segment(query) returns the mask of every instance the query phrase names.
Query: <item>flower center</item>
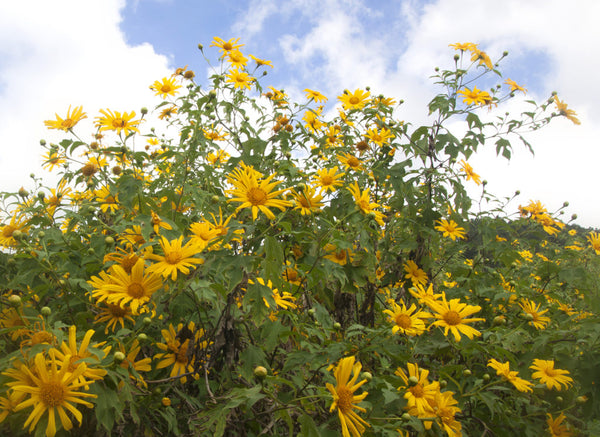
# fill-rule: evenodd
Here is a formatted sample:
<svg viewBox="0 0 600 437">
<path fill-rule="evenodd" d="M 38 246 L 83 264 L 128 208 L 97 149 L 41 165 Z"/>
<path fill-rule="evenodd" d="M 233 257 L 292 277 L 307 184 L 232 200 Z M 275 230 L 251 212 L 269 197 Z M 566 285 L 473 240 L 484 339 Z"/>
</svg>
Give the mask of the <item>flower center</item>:
<svg viewBox="0 0 600 437">
<path fill-rule="evenodd" d="M 181 254 L 177 251 L 175 252 L 171 252 L 165 255 L 165 261 L 170 264 L 178 264 L 181 260 L 183 258 Z"/>
<path fill-rule="evenodd" d="M 352 405 L 353 393 L 345 386 L 337 387 L 336 391 L 339 397 L 338 402 L 338 408 L 343 414 L 347 414 L 351 412 L 353 404 Z"/>
<path fill-rule="evenodd" d="M 293 269 L 286 269 L 286 274 L 288 282 L 289 281 L 294 281 L 298 279 L 298 273 Z"/>
<path fill-rule="evenodd" d="M 69 128 L 73 127 L 75 123 L 74 123 L 72 119 L 68 118 L 61 122 L 61 127 L 69 129 L 67 128 Z"/>
<path fill-rule="evenodd" d="M 325 175 L 321 177 L 321 184 L 324 186 L 328 186 L 332 184 L 333 180 L 333 178 L 332 177 L 328 175 Z"/>
<path fill-rule="evenodd" d="M 351 96 L 353 97 L 350 97 L 348 101 L 349 101 L 350 104 L 355 105 L 359 103 L 360 101 L 360 99 L 355 96 Z"/>
<path fill-rule="evenodd" d="M 357 167 L 360 165 L 360 161 L 355 157 L 351 156 L 353 157 L 349 157 L 347 161 L 348 165 L 353 168 Z"/>
<path fill-rule="evenodd" d="M 231 51 L 233 48 L 232 44 L 228 42 L 225 42 L 222 46 L 223 50 L 227 51 Z"/>
<path fill-rule="evenodd" d="M 341 261 L 344 261 L 346 258 L 346 252 L 345 250 L 341 250 L 335 253 L 335 258 Z"/>
<path fill-rule="evenodd" d="M 137 282 L 132 282 L 128 287 L 128 295 L 136 299 L 138 299 L 143 296 L 145 291 L 143 285 Z"/>
<path fill-rule="evenodd" d="M 64 387 L 62 383 L 57 381 L 44 382 L 40 388 L 40 397 L 43 403 L 47 406 L 51 407 L 55 407 L 63 405 L 66 396 Z"/>
<path fill-rule="evenodd" d="M 168 93 L 172 91 L 172 89 L 170 85 L 168 84 L 163 84 L 161 87 L 161 92 L 166 93 Z"/>
<path fill-rule="evenodd" d="M 83 358 L 85 358 L 78 355 L 72 355 L 69 361 L 68 370 L 68 371 L 72 373 L 78 366 L 78 365 L 76 362 Z"/>
<path fill-rule="evenodd" d="M 356 148 L 360 151 L 364 151 L 368 149 L 368 143 L 365 141 L 361 141 L 356 144 Z"/>
<path fill-rule="evenodd" d="M 556 377 L 559 374 L 554 370 L 556 369 L 550 368 L 546 368 L 544 371 L 544 373 L 548 376 L 552 378 Z"/>
<path fill-rule="evenodd" d="M 398 316 L 397 314 L 395 321 L 398 326 L 404 329 L 406 329 L 411 328 L 412 324 L 412 320 L 411 320 L 410 316 L 409 316 L 405 314 L 399 314 Z"/>
<path fill-rule="evenodd" d="M 127 122 L 121 118 L 116 118 L 112 120 L 112 127 L 115 128 L 122 128 L 126 126 Z"/>
<path fill-rule="evenodd" d="M 449 325 L 457 325 L 461 323 L 462 319 L 459 313 L 455 311 L 451 310 L 445 314 L 443 318 L 445 322 Z"/>
<path fill-rule="evenodd" d="M 417 384 L 414 386 L 409 388 L 409 390 L 413 395 L 416 398 L 423 398 L 425 394 L 425 392 L 421 384 Z"/>
<path fill-rule="evenodd" d="M 50 333 L 46 331 L 37 331 L 31 338 L 31 345 L 42 344 L 50 344 L 53 342 L 54 336 Z"/>
<path fill-rule="evenodd" d="M 128 312 L 126 308 L 121 308 L 120 305 L 110 304 L 108 304 L 108 310 L 113 317 L 118 318 L 124 317 Z"/>
<path fill-rule="evenodd" d="M 309 201 L 305 197 L 301 197 L 298 199 L 300 204 L 302 207 L 310 209 L 311 207 L 311 205 Z"/>
<path fill-rule="evenodd" d="M 260 188 L 256 187 L 253 187 L 248 190 L 247 196 L 248 200 L 251 204 L 255 206 L 259 205 L 263 205 L 267 199 L 267 195 L 265 191 Z"/>
<path fill-rule="evenodd" d="M 8 238 L 12 237 L 13 232 L 16 230 L 16 227 L 12 225 L 7 225 L 2 229 L 2 233 L 3 237 Z"/>
<path fill-rule="evenodd" d="M 188 361 L 187 353 L 188 349 L 189 340 L 186 340 L 184 344 L 180 346 L 177 352 L 176 357 L 176 361 L 180 363 L 187 363 Z"/>
</svg>

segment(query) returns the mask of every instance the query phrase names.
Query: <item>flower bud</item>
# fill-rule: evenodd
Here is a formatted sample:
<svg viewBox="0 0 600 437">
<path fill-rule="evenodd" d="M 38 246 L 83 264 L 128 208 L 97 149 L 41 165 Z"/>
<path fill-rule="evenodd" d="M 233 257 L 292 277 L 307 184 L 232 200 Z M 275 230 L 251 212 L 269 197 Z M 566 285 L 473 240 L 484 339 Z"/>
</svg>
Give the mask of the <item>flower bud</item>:
<svg viewBox="0 0 600 437">
<path fill-rule="evenodd" d="M 19 196 L 23 197 L 27 197 L 29 194 L 29 192 L 23 187 L 21 187 L 18 192 Z"/>
<path fill-rule="evenodd" d="M 415 376 L 410 376 L 408 379 L 408 385 L 411 387 L 415 386 L 419 383 L 419 379 Z"/>
<path fill-rule="evenodd" d="M 13 294 L 9 296 L 8 301 L 11 306 L 16 307 L 20 306 L 22 302 L 21 297 L 18 295 Z"/>
<path fill-rule="evenodd" d="M 578 218 L 577 214 L 572 214 L 571 218 L 572 220 L 576 220 Z"/>
<path fill-rule="evenodd" d="M 197 46 L 200 51 L 203 51 L 203 45 L 199 43 Z"/>
<path fill-rule="evenodd" d="M 146 325 L 150 325 L 152 323 L 152 319 L 149 317 L 144 317 L 143 319 L 143 323 Z"/>
<path fill-rule="evenodd" d="M 148 112 L 148 108 L 146 107 L 142 107 L 140 111 L 142 115 L 146 115 Z"/>
<path fill-rule="evenodd" d="M 483 381 L 485 382 L 489 382 L 491 378 L 489 374 L 487 373 L 485 373 L 482 377 Z"/>
<path fill-rule="evenodd" d="M 503 54 L 504 57 L 508 56 L 509 52 L 508 51 L 504 51 Z"/>
<path fill-rule="evenodd" d="M 43 239 L 45 236 L 45 232 L 43 231 L 39 231 L 38 234 L 38 238 Z"/>
<path fill-rule="evenodd" d="M 333 329 L 337 331 L 341 330 L 341 324 L 339 322 L 335 322 L 334 324 L 333 322 Z"/>
<path fill-rule="evenodd" d="M 441 388 L 445 388 L 447 385 L 447 381 L 442 379 L 442 380 L 439 381 L 440 386 Z"/>
<path fill-rule="evenodd" d="M 39 143 L 40 143 L 41 146 L 45 146 L 46 145 L 46 141 L 43 139 L 41 139 Z"/>
<path fill-rule="evenodd" d="M 266 368 L 262 366 L 256 366 L 254 370 L 254 376 L 259 379 L 263 379 L 267 376 L 267 372 L 268 373 Z"/>
<path fill-rule="evenodd" d="M 454 56 L 454 60 L 457 61 L 460 59 L 460 55 L 456 54 Z"/>
<path fill-rule="evenodd" d="M 361 377 L 362 379 L 366 379 L 367 381 L 371 381 L 372 379 L 372 374 L 370 372 L 366 372 L 366 371 L 361 373 Z"/>
<path fill-rule="evenodd" d="M 52 311 L 50 307 L 45 306 L 41 308 L 40 312 L 42 315 L 42 316 L 46 317 L 50 316 Z"/>
<path fill-rule="evenodd" d="M 138 334 L 137 338 L 140 343 L 148 340 L 148 336 L 144 333 L 139 333 L 141 334 Z"/>
<path fill-rule="evenodd" d="M 568 207 L 569 205 L 569 203 L 570 202 L 566 201 L 563 203 L 563 207 Z"/>
<path fill-rule="evenodd" d="M 120 351 L 118 351 L 113 354 L 113 356 L 114 362 L 118 364 L 124 361 L 126 357 L 124 353 Z"/>
<path fill-rule="evenodd" d="M 105 237 L 105 244 L 110 245 L 114 244 L 115 242 L 114 238 L 110 236 L 106 236 L 108 237 Z"/>
<path fill-rule="evenodd" d="M 466 370 L 463 370 L 463 376 L 468 377 L 472 375 L 472 374 L 471 370 L 468 369 L 464 369 Z"/>
<path fill-rule="evenodd" d="M 403 413 L 401 417 L 401 420 L 406 422 L 410 420 L 412 416 L 408 413 Z"/>
</svg>

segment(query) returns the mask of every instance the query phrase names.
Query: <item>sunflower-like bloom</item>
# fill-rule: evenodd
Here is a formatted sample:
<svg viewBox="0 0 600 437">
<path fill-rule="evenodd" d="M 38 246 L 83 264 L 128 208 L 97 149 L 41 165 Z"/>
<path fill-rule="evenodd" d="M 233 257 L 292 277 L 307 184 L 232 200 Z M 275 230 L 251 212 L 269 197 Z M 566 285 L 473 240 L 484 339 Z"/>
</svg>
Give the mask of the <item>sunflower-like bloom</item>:
<svg viewBox="0 0 600 437">
<path fill-rule="evenodd" d="M 419 283 L 409 289 L 409 293 L 418 300 L 418 303 L 428 305 L 428 301 L 437 301 L 445 294 L 441 293 L 435 293 L 433 289 L 433 285 L 431 282 L 426 289 L 423 284 Z"/>
<path fill-rule="evenodd" d="M 226 56 L 227 56 L 229 62 L 233 67 L 240 68 L 244 68 L 247 64 L 248 60 L 249 59 L 244 56 L 242 52 L 236 49 L 229 51 Z"/>
<path fill-rule="evenodd" d="M 369 188 L 364 189 L 366 190 L 361 191 L 356 180 L 347 189 L 351 192 L 354 198 L 355 203 L 358 208 L 363 214 L 367 215 L 371 214 L 375 220 L 380 226 L 384 226 L 383 218 L 384 216 L 382 212 L 374 210 L 379 207 L 379 204 L 370 201 L 370 192 Z"/>
<path fill-rule="evenodd" d="M 181 323 L 177 325 L 177 332 L 171 323 L 168 328 L 160 331 L 166 343 L 157 343 L 156 346 L 165 352 L 154 355 L 154 359 L 162 360 L 156 366 L 157 370 L 173 365 L 169 377 L 176 377 L 194 372 L 194 366 L 196 359 L 196 353 L 191 353 L 197 349 L 204 349 L 207 345 L 207 341 L 200 341 L 204 334 L 204 330 L 200 329 L 196 330 L 194 322 L 190 322 L 186 327 Z M 187 380 L 187 376 L 181 376 L 180 381 L 184 384 Z M 198 378 L 198 374 L 194 374 L 194 378 Z"/>
<path fill-rule="evenodd" d="M 376 144 L 382 146 L 390 141 L 390 140 L 396 136 L 388 129 L 383 127 L 380 131 L 376 127 L 374 128 L 368 129 L 364 136 Z"/>
<path fill-rule="evenodd" d="M 343 181 L 340 179 L 346 174 L 342 173 L 338 173 L 338 167 L 336 166 L 330 169 L 325 169 L 317 170 L 316 174 L 314 177 L 314 181 L 319 187 L 320 185 L 322 191 L 329 192 L 334 192 L 339 187 L 343 185 Z"/>
<path fill-rule="evenodd" d="M 218 37 L 213 37 L 213 41 L 210 45 L 210 47 L 214 46 L 219 48 L 223 57 L 230 51 L 239 49 L 241 47 L 245 44 L 239 44 L 238 42 L 240 38 L 233 38 L 226 41 Z"/>
<path fill-rule="evenodd" d="M 146 372 L 151 371 L 151 363 L 152 359 L 149 357 L 136 360 L 141 348 L 137 339 L 135 339 L 127 350 L 123 344 L 119 344 L 119 351 L 123 353 L 126 357 L 120 364 L 121 367 L 129 371 L 130 376 L 135 382 L 140 382 L 145 388 L 146 384 L 143 378 L 138 372 Z"/>
<path fill-rule="evenodd" d="M 321 128 L 325 126 L 325 123 L 318 118 L 321 114 L 322 107 L 320 107 L 315 110 L 311 109 L 307 110 L 304 114 L 302 120 L 306 122 L 305 126 L 310 132 L 314 133 L 318 132 Z"/>
<path fill-rule="evenodd" d="M 236 212 L 243 208 L 251 208 L 252 216 L 253 220 L 256 220 L 259 211 L 263 212 L 269 219 L 274 220 L 275 216 L 269 207 L 274 207 L 284 211 L 286 207 L 292 206 L 291 202 L 275 198 L 286 190 L 277 190 L 273 191 L 276 186 L 282 182 L 279 181 L 271 182 L 275 175 L 274 173 L 263 180 L 261 173 L 242 163 L 242 167 L 234 169 L 231 175 L 227 176 L 227 180 L 236 188 L 225 191 L 234 197 L 227 202 L 238 202 L 242 204 L 236 208 Z"/>
<path fill-rule="evenodd" d="M 526 94 L 527 91 L 528 90 L 523 87 L 519 85 L 514 81 L 509 78 L 507 78 L 504 83 L 510 86 L 510 92 L 512 93 L 516 91 L 520 91 L 524 93 L 522 94 Z"/>
<path fill-rule="evenodd" d="M 233 84 L 235 88 L 242 89 L 244 88 L 249 89 L 251 88 L 250 85 L 254 80 L 254 78 L 250 76 L 247 72 L 238 70 L 232 70 L 232 71 L 225 76 L 228 78 L 227 82 Z"/>
<path fill-rule="evenodd" d="M 411 336 L 417 336 L 423 334 L 426 330 L 426 328 L 424 320 L 431 317 L 431 314 L 417 309 L 414 303 L 408 309 L 402 300 L 398 305 L 395 301 L 391 300 L 388 302 L 391 308 L 392 309 L 386 309 L 382 312 L 388 315 L 389 322 L 393 323 L 392 333 L 399 333 Z"/>
<path fill-rule="evenodd" d="M 600 255 L 600 236 L 598 233 L 594 232 L 590 232 L 590 233 L 586 238 L 597 255 Z"/>
<path fill-rule="evenodd" d="M 93 381 L 82 380 L 82 376 L 87 370 L 85 362 L 78 366 L 72 372 L 68 370 L 71 357 L 60 362 L 55 359 L 56 350 L 50 348 L 48 352 L 49 360 L 45 358 L 43 353 L 39 353 L 35 356 L 33 372 L 26 365 L 22 365 L 20 370 L 27 375 L 32 383 L 25 385 L 17 385 L 13 387 L 13 391 L 29 394 L 29 398 L 21 402 L 15 408 L 16 412 L 31 406 L 35 406 L 22 427 L 26 428 L 29 424 L 29 432 L 32 432 L 43 415 L 48 412 L 48 419 L 45 436 L 52 437 L 57 433 L 56 412 L 59 417 L 63 428 L 68 431 L 73 428 L 73 423 L 64 410 L 71 412 L 81 426 L 82 420 L 82 414 L 73 404 L 81 404 L 90 408 L 94 405 L 81 398 L 88 397 L 96 397 L 96 395 L 80 391 L 81 388 L 89 386 Z"/>
<path fill-rule="evenodd" d="M 214 225 L 206 221 L 196 222 L 190 225 L 190 230 L 192 233 L 191 240 L 197 243 L 197 245 L 200 250 L 204 250 L 214 240 L 219 237 L 220 231 L 216 229 Z"/>
<path fill-rule="evenodd" d="M 480 321 L 486 321 L 482 318 L 467 318 L 471 315 L 480 311 L 482 307 L 469 305 L 461 302 L 458 298 L 452 299 L 448 302 L 444 294 L 441 301 L 427 301 L 426 303 L 432 311 L 434 311 L 433 317 L 439 319 L 431 324 L 434 326 L 441 326 L 445 330 L 444 334 L 447 336 L 449 331 L 453 334 L 456 341 L 461 341 L 461 333 L 471 339 L 475 336 L 481 336 L 480 332 L 467 324 Z"/>
<path fill-rule="evenodd" d="M 154 91 L 156 96 L 161 96 L 164 100 L 169 96 L 175 96 L 175 95 L 180 87 L 181 89 L 181 85 L 177 85 L 175 77 L 166 78 L 166 77 L 161 80 L 163 81 L 156 80 L 150 88 Z"/>
<path fill-rule="evenodd" d="M 560 115 L 564 116 L 575 124 L 580 125 L 581 123 L 577 117 L 575 116 L 577 115 L 575 111 L 571 109 L 568 109 L 568 105 L 565 103 L 560 101 L 556 95 L 554 95 L 554 101 L 557 106 Z"/>
<path fill-rule="evenodd" d="M 457 225 L 457 223 L 452 220 L 441 219 L 435 222 L 439 224 L 434 227 L 438 231 L 442 232 L 444 237 L 450 237 L 454 242 L 457 238 L 462 239 L 466 238 L 465 237 L 465 229 Z"/>
<path fill-rule="evenodd" d="M 258 277 L 256 280 L 257 283 L 261 285 L 269 288 L 272 292 L 272 297 L 276 304 L 277 308 L 281 308 L 285 310 L 290 309 L 294 309 L 298 307 L 295 303 L 295 297 L 288 292 L 280 293 L 278 289 L 274 288 L 271 279 L 265 282 L 263 278 Z M 270 308 L 269 302 L 263 296 L 263 300 L 266 307 Z M 254 284 L 255 282 L 249 279 L 248 284 Z"/>
<path fill-rule="evenodd" d="M 548 360 L 534 359 L 533 363 L 529 368 L 535 371 L 532 375 L 532 378 L 538 379 L 550 389 L 556 388 L 559 392 L 563 388 L 562 385 L 566 388 L 572 384 L 573 380 L 571 377 L 567 376 L 570 372 L 566 370 L 554 368 L 554 360 Z"/>
<path fill-rule="evenodd" d="M 510 364 L 508 361 L 504 363 L 498 361 L 494 359 L 489 359 L 487 366 L 492 368 L 492 369 L 496 370 L 497 374 L 507 380 L 515 386 L 519 391 L 524 392 L 532 392 L 532 383 L 519 377 L 518 376 L 518 371 L 510 371 Z"/>
<path fill-rule="evenodd" d="M 467 87 L 463 90 L 459 90 L 457 93 L 463 96 L 463 103 L 468 104 L 466 105 L 477 104 L 484 105 L 490 103 L 492 99 L 488 92 L 479 90 L 475 85 L 472 91 Z"/>
<path fill-rule="evenodd" d="M 169 241 L 164 237 L 161 236 L 160 244 L 163 251 L 163 256 L 148 252 L 145 256 L 146 258 L 158 261 L 158 262 L 149 267 L 147 271 L 162 274 L 166 279 L 169 275 L 174 282 L 177 278 L 178 270 L 186 275 L 190 273 L 190 268 L 198 264 L 202 264 L 205 260 L 193 257 L 202 251 L 196 242 L 191 240 L 182 247 L 183 235 L 174 240 Z"/>
<path fill-rule="evenodd" d="M 133 110 L 129 113 L 125 112 L 121 113 L 117 111 L 112 112 L 111 110 L 107 109 L 105 110 L 100 110 L 100 112 L 105 117 L 96 117 L 97 121 L 96 124 L 100 131 L 111 130 L 119 134 L 124 131 L 125 136 L 129 136 L 130 132 L 135 132 L 139 133 L 138 126 L 141 120 L 132 120 L 136 114 Z"/>
<path fill-rule="evenodd" d="M 476 48 L 476 47 L 471 49 L 472 54 L 471 59 L 471 61 L 479 61 L 479 65 L 485 65 L 488 69 L 493 70 L 493 65 L 491 60 L 487 53 Z"/>
<path fill-rule="evenodd" d="M 23 216 L 19 216 L 15 213 L 8 224 L 0 225 L 0 247 L 9 248 L 13 247 L 17 245 L 17 241 L 14 237 L 14 233 L 17 231 L 23 232 L 27 230 L 27 219 Z"/>
<path fill-rule="evenodd" d="M 519 305 L 522 309 L 526 316 L 527 316 L 531 319 L 531 323 L 536 329 L 541 330 L 545 329 L 547 324 L 552 320 L 548 317 L 543 315 L 549 310 L 547 309 L 540 312 L 541 304 L 537 304 L 530 300 L 523 300 Z"/>
<path fill-rule="evenodd" d="M 572 437 L 573 433 L 568 424 L 563 424 L 563 422 L 566 418 L 562 412 L 555 420 L 551 414 L 547 413 L 547 423 L 548 427 L 547 429 L 550 433 L 551 437 Z"/>
<path fill-rule="evenodd" d="M 249 56 L 256 62 L 257 66 L 257 68 L 261 66 L 270 66 L 272 69 L 273 67 L 272 61 L 258 58 L 250 54 Z"/>
<path fill-rule="evenodd" d="M 337 156 L 338 160 L 345 165 L 346 169 L 359 171 L 364 169 L 363 165 L 361 160 L 355 156 L 348 153 L 343 153 Z"/>
<path fill-rule="evenodd" d="M 418 266 L 413 260 L 408 260 L 403 266 L 406 273 L 405 278 L 411 280 L 413 285 L 426 285 L 428 281 L 427 273 L 418 267 Z"/>
<path fill-rule="evenodd" d="M 449 44 L 449 48 L 450 46 L 456 50 L 465 51 L 472 51 L 477 49 L 477 44 L 476 44 L 468 42 L 466 43 L 459 43 Z"/>
<path fill-rule="evenodd" d="M 320 92 L 309 89 L 303 89 L 306 94 L 306 98 L 310 100 L 311 99 L 318 103 L 327 101 L 329 99 L 322 94 Z"/>
<path fill-rule="evenodd" d="M 363 108 L 367 102 L 370 95 L 370 91 L 364 91 L 360 89 L 356 89 L 353 93 L 345 92 L 340 96 L 338 98 L 342 103 L 344 110 L 359 109 Z"/>
<path fill-rule="evenodd" d="M 82 111 L 82 106 L 75 107 L 71 113 L 71 104 L 68 109 L 66 117 L 63 119 L 57 114 L 55 114 L 57 120 L 45 120 L 44 123 L 49 129 L 54 129 L 63 130 L 66 132 L 74 127 L 77 123 L 83 119 L 87 118 L 87 114 Z"/>
<path fill-rule="evenodd" d="M 163 286 L 163 280 L 160 275 L 150 270 L 150 268 L 146 269 L 144 259 L 139 258 L 134 265 L 129 274 L 124 268 L 119 265 L 113 265 L 110 270 L 107 280 L 101 288 L 92 291 L 92 296 L 98 298 L 98 302 L 106 301 L 109 304 L 118 305 L 122 307 L 129 306 L 134 315 L 139 314 L 139 310 L 150 301 L 153 294 Z"/>
<path fill-rule="evenodd" d="M 97 314 L 94 320 L 94 323 L 106 323 L 104 334 L 108 334 L 109 328 L 113 333 L 117 327 L 117 324 L 120 324 L 122 330 L 125 328 L 125 319 L 135 324 L 135 321 L 132 317 L 132 312 L 130 307 L 122 307 L 117 304 L 107 304 L 107 307 L 101 308 L 101 312 Z"/>
<path fill-rule="evenodd" d="M 462 169 L 466 175 L 467 179 L 467 181 L 469 180 L 473 180 L 477 185 L 481 185 L 481 180 L 480 176 L 476 173 L 474 171 L 471 165 L 466 162 L 467 161 L 461 160 Z"/>
<path fill-rule="evenodd" d="M 298 192 L 295 190 L 291 190 L 291 194 L 296 205 L 294 209 L 300 210 L 301 215 L 310 215 L 314 212 L 319 211 L 323 205 L 322 200 L 323 199 L 322 195 L 318 194 L 314 188 L 310 186 L 306 186 L 302 191 Z"/>
<path fill-rule="evenodd" d="M 353 258 L 353 252 L 348 249 L 341 249 L 333 244 L 329 243 L 324 246 L 324 250 L 329 253 L 323 257 L 340 265 L 345 265 L 349 262 L 352 262 Z"/>
<path fill-rule="evenodd" d="M 95 354 L 88 350 L 91 339 L 95 331 L 91 329 L 87 331 L 78 347 L 77 340 L 76 325 L 69 326 L 68 343 L 62 342 L 59 349 L 57 349 L 55 354 L 56 360 L 67 366 L 67 370 L 72 372 L 83 363 L 81 360 L 85 360 L 86 370 L 79 376 L 79 382 L 83 382 L 87 379 L 94 381 L 102 378 L 108 373 L 103 369 L 94 367 L 94 364 L 98 364 L 101 358 L 104 358 L 109 352 L 111 348 L 110 346 L 103 349 L 103 356 L 99 357 Z M 95 343 L 92 347 L 97 348 L 101 345 Z"/>
<path fill-rule="evenodd" d="M 327 382 L 326 386 L 333 396 L 333 402 L 330 408 L 331 413 L 337 408 L 340 421 L 342 428 L 342 435 L 345 437 L 360 437 L 365 430 L 365 426 L 370 427 L 368 423 L 357 414 L 354 410 L 365 412 L 367 411 L 363 408 L 355 404 L 363 401 L 369 392 L 364 392 L 359 395 L 354 394 L 357 389 L 367 382 L 366 378 L 357 383 L 362 365 L 358 362 L 355 363 L 355 356 L 349 356 L 341 359 L 333 372 L 336 379 L 336 387 Z"/>
<path fill-rule="evenodd" d="M 440 389 L 439 382 L 435 381 L 431 383 L 428 380 L 429 371 L 425 369 L 419 368 L 418 364 L 414 363 L 407 363 L 408 374 L 400 366 L 394 373 L 403 380 L 404 385 L 399 387 L 398 390 L 406 389 L 404 396 L 407 401 L 406 410 L 415 409 L 418 417 L 429 417 L 433 411 L 430 404 L 434 399 L 435 395 Z"/>
</svg>

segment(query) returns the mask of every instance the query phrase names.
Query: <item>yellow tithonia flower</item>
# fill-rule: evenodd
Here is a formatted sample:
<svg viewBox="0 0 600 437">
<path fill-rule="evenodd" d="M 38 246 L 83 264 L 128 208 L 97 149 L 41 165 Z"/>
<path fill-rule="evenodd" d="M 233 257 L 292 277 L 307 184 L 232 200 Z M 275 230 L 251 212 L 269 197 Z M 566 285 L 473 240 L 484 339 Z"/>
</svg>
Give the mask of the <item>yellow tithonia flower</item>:
<svg viewBox="0 0 600 437">
<path fill-rule="evenodd" d="M 355 363 L 355 356 L 349 356 L 341 359 L 335 368 L 334 373 L 336 381 L 336 387 L 329 383 L 325 384 L 327 388 L 333 396 L 333 402 L 329 410 L 332 412 L 337 408 L 342 430 L 343 437 L 360 437 L 365 430 L 365 426 L 370 427 L 368 423 L 357 414 L 354 410 L 365 412 L 367 410 L 355 404 L 363 401 L 369 392 L 364 392 L 359 395 L 354 394 L 357 389 L 367 382 L 366 378 L 357 383 L 362 365 L 358 362 Z"/>
<path fill-rule="evenodd" d="M 554 368 L 554 360 L 548 360 L 534 359 L 530 369 L 536 371 L 532 374 L 532 378 L 538 379 L 550 389 L 556 388 L 559 392 L 563 387 L 568 387 L 572 384 L 573 380 L 571 377 L 567 376 L 570 371 Z"/>
<path fill-rule="evenodd" d="M 83 119 L 87 118 L 87 114 L 82 111 L 82 106 L 75 107 L 71 114 L 71 106 L 70 104 L 66 116 L 63 120 L 58 114 L 55 114 L 57 120 L 45 120 L 44 123 L 49 129 L 56 129 L 63 130 L 66 132 L 74 127 L 77 123 Z"/>
<path fill-rule="evenodd" d="M 471 315 L 480 311 L 482 307 L 469 305 L 461 302 L 458 298 L 447 301 L 444 294 L 441 301 L 434 301 L 430 300 L 425 302 L 434 313 L 433 317 L 439 319 L 431 324 L 434 326 L 439 326 L 444 328 L 444 334 L 448 336 L 448 330 L 453 334 L 456 341 L 461 341 L 461 333 L 471 339 L 475 336 L 481 336 L 480 332 L 467 324 L 480 321 L 486 321 L 482 318 L 467 318 Z"/>
</svg>

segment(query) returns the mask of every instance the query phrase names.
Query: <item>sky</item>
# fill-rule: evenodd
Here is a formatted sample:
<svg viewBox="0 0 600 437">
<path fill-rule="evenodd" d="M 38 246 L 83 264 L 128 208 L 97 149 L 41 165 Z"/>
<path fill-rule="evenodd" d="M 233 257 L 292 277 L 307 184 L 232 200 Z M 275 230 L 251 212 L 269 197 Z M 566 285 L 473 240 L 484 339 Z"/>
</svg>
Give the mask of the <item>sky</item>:
<svg viewBox="0 0 600 437">
<path fill-rule="evenodd" d="M 452 68 L 454 51 L 447 44 L 459 42 L 475 42 L 495 60 L 506 50 L 510 54 L 500 64 L 503 74 L 528 88 L 527 97 L 542 103 L 554 90 L 582 120 L 578 127 L 564 117 L 554 120 L 550 126 L 526 136 L 536 152 L 534 157 L 516 142 L 511 162 L 495 157 L 493 144 L 468 159 L 475 171 L 488 181 L 487 190 L 499 197 L 511 197 L 517 189 L 522 194 L 507 207 L 510 214 L 517 211 L 518 205 L 539 199 L 551 212 L 560 209 L 566 200 L 569 204 L 560 218 L 567 222 L 576 213 L 578 225 L 600 228 L 600 202 L 596 191 L 597 167 L 600 162 L 600 87 L 597 82 L 600 60 L 598 56 L 600 3 L 596 0 L 489 0 L 296 0 L 292 1 L 256 0 L 32 0 L 0 3 L 0 192 L 33 187 L 32 173 L 46 182 L 50 176 L 42 167 L 40 139 L 58 143 L 64 132 L 47 130 L 42 121 L 65 115 L 68 107 L 82 105 L 89 117 L 75 128 L 85 142 L 92 140 L 93 122 L 99 110 L 136 111 L 160 103 L 148 86 L 186 64 L 197 73 L 196 82 L 207 85 L 206 76 L 209 70 L 198 44 L 204 45 L 204 54 L 215 65 L 219 52 L 210 45 L 213 37 L 240 38 L 244 53 L 271 60 L 274 66 L 260 82 L 286 91 L 292 99 L 303 100 L 303 88 L 315 89 L 328 96 L 331 111 L 343 90 L 370 87 L 373 94 L 381 94 L 405 101 L 396 116 L 417 125 L 429 122 L 425 106 L 438 91 L 430 79 L 434 67 Z M 510 102 L 506 109 L 517 112 L 522 106 Z"/>
</svg>

